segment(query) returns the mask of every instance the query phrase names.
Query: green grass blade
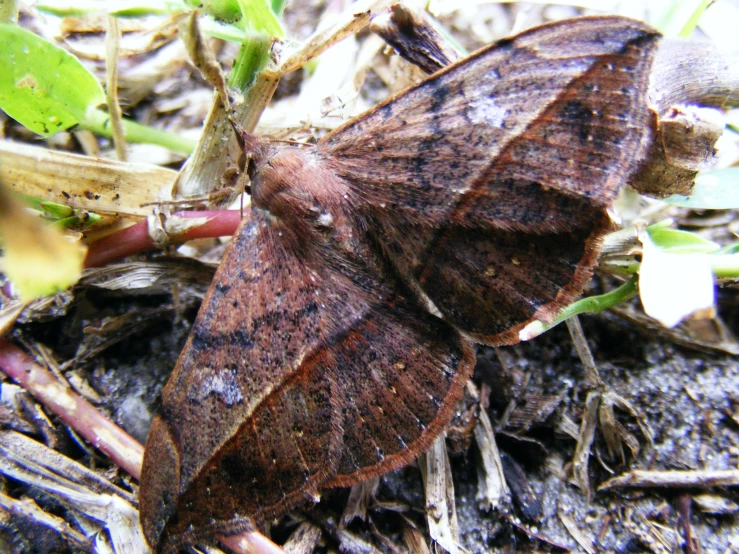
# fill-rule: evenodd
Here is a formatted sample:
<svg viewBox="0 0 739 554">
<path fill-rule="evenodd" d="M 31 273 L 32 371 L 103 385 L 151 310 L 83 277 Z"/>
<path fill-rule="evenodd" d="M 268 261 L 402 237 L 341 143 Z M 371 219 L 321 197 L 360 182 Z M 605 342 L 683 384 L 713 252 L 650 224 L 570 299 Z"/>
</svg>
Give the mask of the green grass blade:
<svg viewBox="0 0 739 554">
<path fill-rule="evenodd" d="M 196 144 L 194 140 L 177 134 L 150 127 L 129 119 L 123 118 L 122 122 L 126 139 L 131 142 L 139 143 L 156 144 L 177 152 L 188 154 L 192 152 Z M 92 110 L 84 121 L 80 122 L 80 126 L 103 136 L 112 136 L 109 113 L 99 110 Z"/>
<path fill-rule="evenodd" d="M 697 234 L 692 232 L 669 228 L 655 227 L 648 227 L 647 230 L 654 244 L 665 251 L 669 251 L 673 253 L 713 253 L 720 249 L 719 245 L 702 237 Z"/>
<path fill-rule="evenodd" d="M 237 0 L 243 16 L 242 20 L 244 29 L 264 33 L 272 37 L 284 37 L 284 32 L 275 13 L 272 10 L 272 6 L 270 0 Z"/>
<path fill-rule="evenodd" d="M 150 15 L 164 15 L 182 12 L 189 8 L 183 1 L 171 0 L 153 0 L 146 2 L 139 0 L 112 0 L 105 2 L 97 0 L 77 0 L 73 2 L 69 0 L 47 0 L 34 4 L 37 10 L 62 17 L 76 17 L 100 14 L 109 14 L 124 17 L 140 17 Z"/>
<path fill-rule="evenodd" d="M 273 12 L 277 17 L 281 16 L 284 10 L 288 0 L 271 0 L 271 8 Z"/>
<path fill-rule="evenodd" d="M 576 315 L 585 314 L 598 314 L 609 308 L 617 305 L 635 297 L 638 293 L 638 276 L 634 276 L 626 282 L 612 291 L 599 295 L 582 298 L 570 304 L 561 310 L 558 316 L 553 322 L 546 324 L 540 321 L 534 321 L 521 331 L 522 340 L 529 340 L 554 327 L 567 319 Z"/>
</svg>

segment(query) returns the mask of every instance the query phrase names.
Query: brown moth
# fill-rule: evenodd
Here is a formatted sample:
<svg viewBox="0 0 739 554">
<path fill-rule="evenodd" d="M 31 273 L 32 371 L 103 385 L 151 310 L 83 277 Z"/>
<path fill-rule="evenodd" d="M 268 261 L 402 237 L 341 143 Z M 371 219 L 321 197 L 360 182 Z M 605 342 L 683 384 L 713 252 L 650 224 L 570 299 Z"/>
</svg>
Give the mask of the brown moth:
<svg viewBox="0 0 739 554">
<path fill-rule="evenodd" d="M 297 149 L 245 134 L 253 199 L 213 281 L 163 398 L 148 439 L 141 482 L 141 517 L 147 540 L 157 551 L 168 551 L 250 529 L 318 497 L 322 488 L 348 486 L 404 466 L 426 450 L 448 422 L 476 361 L 473 341 L 496 346 L 517 343 L 525 326 L 535 320 L 551 321 L 562 307 L 576 298 L 592 275 L 603 235 L 613 229 L 607 208 L 637 168 L 651 136 L 653 117 L 646 100 L 650 70 L 660 35 L 642 23 L 618 17 L 597 17 L 563 21 L 539 27 L 480 50 L 340 127 L 313 146 Z"/>
</svg>

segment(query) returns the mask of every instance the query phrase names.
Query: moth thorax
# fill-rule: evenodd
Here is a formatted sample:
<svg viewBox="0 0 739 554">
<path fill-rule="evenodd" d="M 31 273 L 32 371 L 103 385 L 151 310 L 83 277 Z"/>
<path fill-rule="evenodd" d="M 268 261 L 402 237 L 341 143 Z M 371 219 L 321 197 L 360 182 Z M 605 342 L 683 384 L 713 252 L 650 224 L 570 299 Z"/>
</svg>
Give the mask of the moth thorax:
<svg viewBox="0 0 739 554">
<path fill-rule="evenodd" d="M 252 201 L 255 206 L 268 210 L 273 216 L 283 219 L 305 218 L 310 214 L 329 214 L 337 207 L 347 202 L 348 186 L 329 168 L 324 165 L 311 149 L 286 148 L 278 151 L 265 162 L 257 165 L 252 184 Z M 326 216 L 321 223 L 326 225 Z"/>
</svg>

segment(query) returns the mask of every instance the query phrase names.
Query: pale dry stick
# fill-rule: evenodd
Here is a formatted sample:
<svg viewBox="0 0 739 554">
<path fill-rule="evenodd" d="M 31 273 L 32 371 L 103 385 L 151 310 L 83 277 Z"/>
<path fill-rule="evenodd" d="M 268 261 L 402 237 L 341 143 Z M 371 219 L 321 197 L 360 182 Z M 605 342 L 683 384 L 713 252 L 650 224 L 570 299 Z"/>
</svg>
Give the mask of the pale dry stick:
<svg viewBox="0 0 739 554">
<path fill-rule="evenodd" d="M 0 338 L 13 327 L 17 318 L 21 313 L 27 304 L 19 300 L 11 299 L 7 299 L 0 296 L 3 300 L 3 304 L 0 308 Z"/>
<path fill-rule="evenodd" d="M 574 316 L 566 320 L 567 326 L 577 352 L 578 356 L 585 367 L 586 377 L 591 387 L 602 387 L 603 383 L 598 373 L 596 365 L 586 339 L 578 317 Z"/>
<path fill-rule="evenodd" d="M 597 424 L 598 414 L 598 410 L 601 400 L 601 393 L 598 391 L 592 391 L 588 393 L 585 404 L 585 409 L 582 419 L 575 452 L 573 456 L 572 467 L 572 473 L 576 484 L 581 488 L 589 503 L 592 499 L 593 494 L 590 484 L 588 472 L 588 463 L 592 445 L 594 441 Z"/>
<path fill-rule="evenodd" d="M 240 175 L 233 171 L 242 153 L 228 119 L 228 114 L 218 95 L 214 95 L 214 101 L 205 122 L 203 131 L 195 149 L 178 176 L 169 193 L 164 195 L 160 200 L 182 199 L 210 195 L 217 189 L 236 188 Z M 279 81 L 274 75 L 263 72 L 257 77 L 255 84 L 249 89 L 243 102 L 235 105 L 233 115 L 247 132 L 252 132 L 262 112 L 272 97 Z"/>
<path fill-rule="evenodd" d="M 558 514 L 561 522 L 570 534 L 587 554 L 596 554 L 597 551 L 593 542 L 579 527 L 572 516 L 560 507 L 558 510 Z"/>
<path fill-rule="evenodd" d="M 292 533 L 283 547 L 286 554 L 301 554 L 313 552 L 317 546 L 322 536 L 322 532 L 320 528 L 312 522 L 303 521 Z"/>
<path fill-rule="evenodd" d="M 0 472 L 4 475 L 47 494 L 63 505 L 73 508 L 78 520 L 88 520 L 86 524 L 79 525 L 90 533 L 90 526 L 95 527 L 99 524 L 106 530 L 111 540 L 113 552 L 146 552 L 144 535 L 139 522 L 138 513 L 131 502 L 121 496 L 128 496 L 122 491 L 105 492 L 97 490 L 83 474 L 93 474 L 89 470 L 61 456 L 57 457 L 64 459 L 57 467 L 39 463 L 13 448 L 13 443 L 23 442 L 30 443 L 36 442 L 26 438 L 18 440 L 20 436 L 7 432 L 2 434 L 2 447 L 0 447 Z M 28 449 L 43 452 L 47 448 L 39 445 Z M 38 514 L 42 525 L 49 526 L 44 520 L 42 514 Z M 79 466 L 68 475 L 64 469 Z"/>
<path fill-rule="evenodd" d="M 340 527 L 347 527 L 356 517 L 364 521 L 367 517 L 367 508 L 376 496 L 380 480 L 378 476 L 352 486 L 340 521 Z"/>
<path fill-rule="evenodd" d="M 92 539 L 85 537 L 82 533 L 71 528 L 67 522 L 56 516 L 49 514 L 40 508 L 33 500 L 29 499 L 17 500 L 0 492 L 0 510 L 11 515 L 18 520 L 31 524 L 37 527 L 40 526 L 53 530 L 58 534 L 66 538 L 75 550 L 86 551 L 92 551 Z"/>
<path fill-rule="evenodd" d="M 424 456 L 421 466 L 424 471 L 426 499 L 426 516 L 431 538 L 449 553 L 454 554 L 460 553 L 458 524 L 454 494 L 454 488 L 449 460 L 446 445 L 446 434 L 442 433 L 434 442 L 431 448 Z"/>
<path fill-rule="evenodd" d="M 716 494 L 704 493 L 692 495 L 692 500 L 702 513 L 717 515 L 734 515 L 739 513 L 739 504 L 723 496 Z"/>
<path fill-rule="evenodd" d="M 194 10 L 180 23 L 179 30 L 182 40 L 186 47 L 190 60 L 209 84 L 214 87 L 221 102 L 229 113 L 231 109 L 231 100 L 228 93 L 227 79 L 209 43 L 201 32 L 198 23 L 198 11 Z"/>
<path fill-rule="evenodd" d="M 122 114 L 118 99 L 118 59 L 120 36 L 117 18 L 108 14 L 107 21 L 107 28 L 105 44 L 106 48 L 106 97 L 112 133 L 116 154 L 119 160 L 126 161 L 127 157 L 127 147 L 122 120 Z"/>
<path fill-rule="evenodd" d="M 336 527 L 338 528 L 334 528 L 334 533 L 340 545 L 340 551 L 345 552 L 355 552 L 365 554 L 382 554 L 380 550 L 367 540 L 359 536 L 357 533 L 351 532 L 344 528 Z"/>
<path fill-rule="evenodd" d="M 478 445 L 482 467 L 482 474 L 479 480 L 478 491 L 476 495 L 476 499 L 480 505 L 486 509 L 497 509 L 505 505 L 510 499 L 510 491 L 505 479 L 501 457 L 498 449 L 492 424 L 486 409 L 481 404 L 478 414 L 478 420 L 474 430 L 475 439 Z M 479 399 L 480 393 L 471 381 L 468 384 L 468 390 L 474 390 L 473 396 Z"/>
<path fill-rule="evenodd" d="M 8 471 L 8 464 L 15 466 L 14 477 L 17 481 L 48 490 L 60 485 L 80 491 L 88 491 L 107 496 L 117 496 L 130 505 L 135 504 L 135 495 L 116 486 L 100 474 L 31 438 L 17 431 L 0 431 L 0 463 Z"/>
<path fill-rule="evenodd" d="M 403 517 L 404 521 L 403 532 L 403 541 L 408 551 L 414 554 L 431 554 L 431 551 L 423 534 L 413 522 L 407 518 Z"/>
<path fill-rule="evenodd" d="M 705 488 L 717 486 L 739 486 L 739 470 L 734 469 L 730 470 L 690 470 L 686 471 L 678 470 L 657 471 L 647 470 L 634 470 L 610 479 L 599 486 L 598 490 L 608 490 L 616 488 L 689 488 L 698 487 Z"/>
<path fill-rule="evenodd" d="M 595 390 L 588 393 L 586 400 L 586 406 L 582 419 L 575 452 L 572 464 L 572 472 L 576 483 L 581 489 L 590 502 L 593 494 L 588 475 L 588 464 L 591 448 L 594 441 L 598 415 L 602 394 L 601 390 Z M 588 345 L 578 318 L 574 316 L 566 321 L 571 336 L 579 357 L 586 370 L 586 377 L 590 386 L 602 389 L 603 384 L 597 371 L 594 359 Z"/>
<path fill-rule="evenodd" d="M 388 9 L 396 0 L 360 0 L 350 6 L 343 14 L 339 15 L 329 27 L 317 31 L 303 43 L 301 47 L 283 58 L 276 66 L 267 70 L 280 77 L 302 67 L 330 47 L 351 35 L 355 34 L 370 24 L 371 18 Z"/>
</svg>

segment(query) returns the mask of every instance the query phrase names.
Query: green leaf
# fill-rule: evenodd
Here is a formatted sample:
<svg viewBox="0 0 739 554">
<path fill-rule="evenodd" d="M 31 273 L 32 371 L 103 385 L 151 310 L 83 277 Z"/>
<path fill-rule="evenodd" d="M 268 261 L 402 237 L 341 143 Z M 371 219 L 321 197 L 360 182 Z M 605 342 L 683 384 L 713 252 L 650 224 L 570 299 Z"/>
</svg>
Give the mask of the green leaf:
<svg viewBox="0 0 739 554">
<path fill-rule="evenodd" d="M 715 256 L 711 256 L 710 261 L 712 270 L 715 276 L 719 278 L 739 280 L 739 253 L 735 252 L 730 252 L 723 255 Z"/>
<path fill-rule="evenodd" d="M 107 1 L 95 0 L 47 0 L 35 3 L 35 8 L 40 11 L 53 14 L 62 17 L 76 17 L 100 14 L 110 14 L 125 17 L 139 17 L 147 15 L 163 15 L 177 13 L 184 11 L 188 8 L 182 1 L 172 0 L 150 0 L 146 2 L 139 0 L 111 0 Z"/>
<path fill-rule="evenodd" d="M 237 0 L 207 0 L 203 2 L 203 8 L 206 14 L 207 14 L 219 21 L 230 22 L 234 23 L 239 21 L 243 15 L 241 7 Z"/>
<path fill-rule="evenodd" d="M 240 43 L 243 41 L 245 32 L 235 24 L 218 21 L 209 15 L 206 15 L 200 19 L 198 23 L 203 34 L 231 42 Z"/>
<path fill-rule="evenodd" d="M 284 10 L 288 0 L 271 0 L 271 8 L 273 12 L 277 17 L 281 16 Z"/>
<path fill-rule="evenodd" d="M 688 254 L 697 253 L 709 253 L 716 252 L 721 246 L 700 236 L 691 232 L 673 229 L 649 226 L 647 229 L 654 245 L 665 251 L 672 253 L 684 253 Z"/>
<path fill-rule="evenodd" d="M 105 101 L 103 89 L 96 78 L 72 55 L 63 49 L 26 30 L 10 24 L 0 24 L 0 107 L 9 115 L 31 130 L 43 136 L 49 136 L 73 126 L 85 119 L 87 112 Z"/>
<path fill-rule="evenodd" d="M 39 207 L 49 218 L 58 219 L 65 219 L 74 216 L 74 209 L 69 206 L 49 201 L 42 201 L 39 203 Z"/>
<path fill-rule="evenodd" d="M 714 252 L 715 255 L 724 255 L 735 254 L 739 253 L 739 242 L 735 242 L 724 246 L 718 251 Z"/>
<path fill-rule="evenodd" d="M 739 209 L 739 167 L 728 168 L 703 172 L 697 175 L 692 195 L 688 197 L 680 195 L 672 195 L 664 200 L 669 204 L 692 209 Z"/>
<path fill-rule="evenodd" d="M 275 14 L 272 10 L 271 2 L 268 0 L 237 0 L 243 15 L 242 21 L 244 29 L 264 33 L 272 37 L 284 37 L 284 32 Z"/>
<path fill-rule="evenodd" d="M 28 195 L 16 193 L 16 196 L 31 208 L 41 213 L 44 219 L 49 220 L 56 226 L 62 229 L 77 227 L 85 228 L 95 224 L 102 219 L 102 216 L 89 211 L 75 209 L 66 205 L 41 199 Z"/>
</svg>

